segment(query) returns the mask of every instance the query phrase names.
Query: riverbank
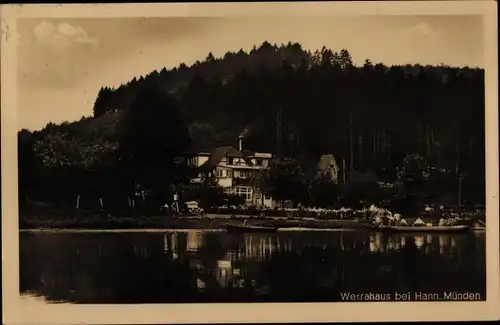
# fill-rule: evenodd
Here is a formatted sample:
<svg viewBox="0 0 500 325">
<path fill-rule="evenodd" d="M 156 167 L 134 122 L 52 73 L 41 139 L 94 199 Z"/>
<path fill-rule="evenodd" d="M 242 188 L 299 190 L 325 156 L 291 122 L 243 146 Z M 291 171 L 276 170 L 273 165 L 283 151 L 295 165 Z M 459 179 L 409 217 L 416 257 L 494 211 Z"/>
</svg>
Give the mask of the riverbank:
<svg viewBox="0 0 500 325">
<path fill-rule="evenodd" d="M 128 212 L 111 214 L 106 212 L 84 211 L 75 212 L 49 211 L 26 211 L 19 217 L 19 229 L 92 229 L 96 230 L 145 229 L 225 229 L 225 224 L 241 224 L 244 220 L 249 225 L 257 225 L 282 228 L 282 229 L 295 228 L 322 229 L 353 229 L 366 228 L 368 220 L 362 216 L 352 216 L 348 219 L 344 219 L 339 216 L 333 216 L 327 217 L 323 215 L 312 217 L 289 215 L 282 216 L 278 215 L 257 215 L 238 213 L 208 213 L 202 216 L 185 216 L 174 219 L 165 215 L 155 215 L 147 216 Z M 477 220 L 485 219 L 478 216 L 473 217 L 465 215 L 459 220 L 459 224 L 472 224 Z M 437 224 L 440 216 L 427 215 L 420 217 L 427 223 Z M 417 218 L 406 218 L 410 224 Z"/>
<path fill-rule="evenodd" d="M 234 216 L 214 215 L 209 215 L 202 217 L 183 217 L 175 219 L 163 216 L 139 217 L 88 216 L 84 218 L 77 217 L 60 219 L 43 217 L 24 217 L 20 218 L 19 229 L 131 229 L 224 229 L 227 223 L 234 224 L 239 224 L 245 221 L 250 225 L 262 225 L 283 228 L 301 228 L 324 229 L 357 228 L 361 228 L 366 226 L 367 222 L 363 220 L 334 220 L 298 219 L 270 217 Z"/>
</svg>

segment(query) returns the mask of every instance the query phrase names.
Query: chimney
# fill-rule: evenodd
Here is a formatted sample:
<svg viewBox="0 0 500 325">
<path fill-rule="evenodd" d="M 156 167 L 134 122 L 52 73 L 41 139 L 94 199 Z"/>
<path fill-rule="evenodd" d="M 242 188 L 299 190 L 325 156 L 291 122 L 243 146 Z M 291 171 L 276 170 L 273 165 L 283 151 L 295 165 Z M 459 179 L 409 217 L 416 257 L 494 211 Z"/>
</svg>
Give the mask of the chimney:
<svg viewBox="0 0 500 325">
<path fill-rule="evenodd" d="M 243 149 L 243 141 L 244 137 L 245 136 L 241 135 L 238 137 L 239 143 L 239 151 L 242 151 Z"/>
</svg>

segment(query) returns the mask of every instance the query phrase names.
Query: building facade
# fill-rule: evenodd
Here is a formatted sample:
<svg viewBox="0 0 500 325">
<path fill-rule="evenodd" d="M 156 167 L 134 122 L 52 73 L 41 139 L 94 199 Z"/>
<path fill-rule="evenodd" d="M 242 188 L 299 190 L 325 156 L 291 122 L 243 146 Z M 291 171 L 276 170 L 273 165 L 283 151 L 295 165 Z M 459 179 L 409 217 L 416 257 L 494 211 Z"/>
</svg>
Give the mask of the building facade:
<svg viewBox="0 0 500 325">
<path fill-rule="evenodd" d="M 318 174 L 325 174 L 330 176 L 333 183 L 338 184 L 339 180 L 339 172 L 340 168 L 337 164 L 335 157 L 331 154 L 325 154 L 320 157 L 320 158 L 317 165 L 316 170 Z"/>
<path fill-rule="evenodd" d="M 213 153 L 200 153 L 192 155 L 188 158 L 188 164 L 197 169 L 197 175 L 191 179 L 191 183 L 199 183 L 206 177 L 214 177 L 219 185 L 224 188 L 226 193 L 244 197 L 247 205 L 257 205 L 271 208 L 275 206 L 271 197 L 262 194 L 254 181 L 256 176 L 269 166 L 269 162 L 272 157 L 272 153 L 266 153 L 252 152 L 248 150 L 243 150 L 242 143 L 242 138 L 240 137 L 239 146 L 238 150 L 230 146 L 221 147 L 216 149 Z"/>
</svg>

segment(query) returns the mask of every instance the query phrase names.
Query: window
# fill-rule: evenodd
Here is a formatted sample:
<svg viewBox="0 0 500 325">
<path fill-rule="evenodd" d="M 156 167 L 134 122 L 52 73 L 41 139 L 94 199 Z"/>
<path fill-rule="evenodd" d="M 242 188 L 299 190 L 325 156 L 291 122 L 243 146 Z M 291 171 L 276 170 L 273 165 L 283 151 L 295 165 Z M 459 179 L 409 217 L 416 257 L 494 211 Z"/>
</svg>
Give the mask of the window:
<svg viewBox="0 0 500 325">
<path fill-rule="evenodd" d="M 248 187 L 236 187 L 235 193 L 236 195 L 243 196 L 247 201 L 251 201 L 252 197 L 252 189 Z"/>
<path fill-rule="evenodd" d="M 232 158 L 228 158 L 228 163 L 229 165 L 233 165 L 234 163 L 234 159 Z"/>
<path fill-rule="evenodd" d="M 219 177 L 223 177 L 223 170 L 216 170 L 216 176 Z"/>
<path fill-rule="evenodd" d="M 263 161 L 261 159 L 257 159 L 256 161 L 256 165 L 258 166 L 262 166 L 263 165 Z"/>
<path fill-rule="evenodd" d="M 238 171 L 235 173 L 235 177 L 242 178 L 249 178 L 251 175 L 252 174 L 248 171 Z"/>
</svg>

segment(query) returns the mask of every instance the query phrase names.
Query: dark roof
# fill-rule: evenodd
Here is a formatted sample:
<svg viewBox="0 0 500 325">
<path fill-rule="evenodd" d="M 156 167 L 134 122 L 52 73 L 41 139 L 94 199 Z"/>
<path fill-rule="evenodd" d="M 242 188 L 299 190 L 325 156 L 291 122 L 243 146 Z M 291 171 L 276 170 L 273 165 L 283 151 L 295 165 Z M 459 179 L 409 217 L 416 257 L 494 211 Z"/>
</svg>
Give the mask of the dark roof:
<svg viewBox="0 0 500 325">
<path fill-rule="evenodd" d="M 245 149 L 244 149 L 240 152 L 242 153 L 244 157 L 251 157 L 255 155 L 255 153 L 249 150 Z"/>
<path fill-rule="evenodd" d="M 325 154 L 320 157 L 320 158 L 317 165 L 317 170 L 319 170 L 323 171 L 328 169 L 331 167 L 338 168 L 336 161 L 333 155 L 331 154 Z M 334 165 L 332 167 L 331 163 L 332 161 Z"/>
<path fill-rule="evenodd" d="M 244 158 L 247 164 L 251 166 L 252 164 L 250 160 L 246 158 L 244 151 L 242 152 L 241 152 L 230 146 L 225 146 L 223 147 L 217 148 L 213 154 L 210 157 L 207 162 L 206 162 L 201 166 L 199 167 L 204 168 L 212 168 L 219 164 L 223 157 L 238 158 Z"/>
</svg>

